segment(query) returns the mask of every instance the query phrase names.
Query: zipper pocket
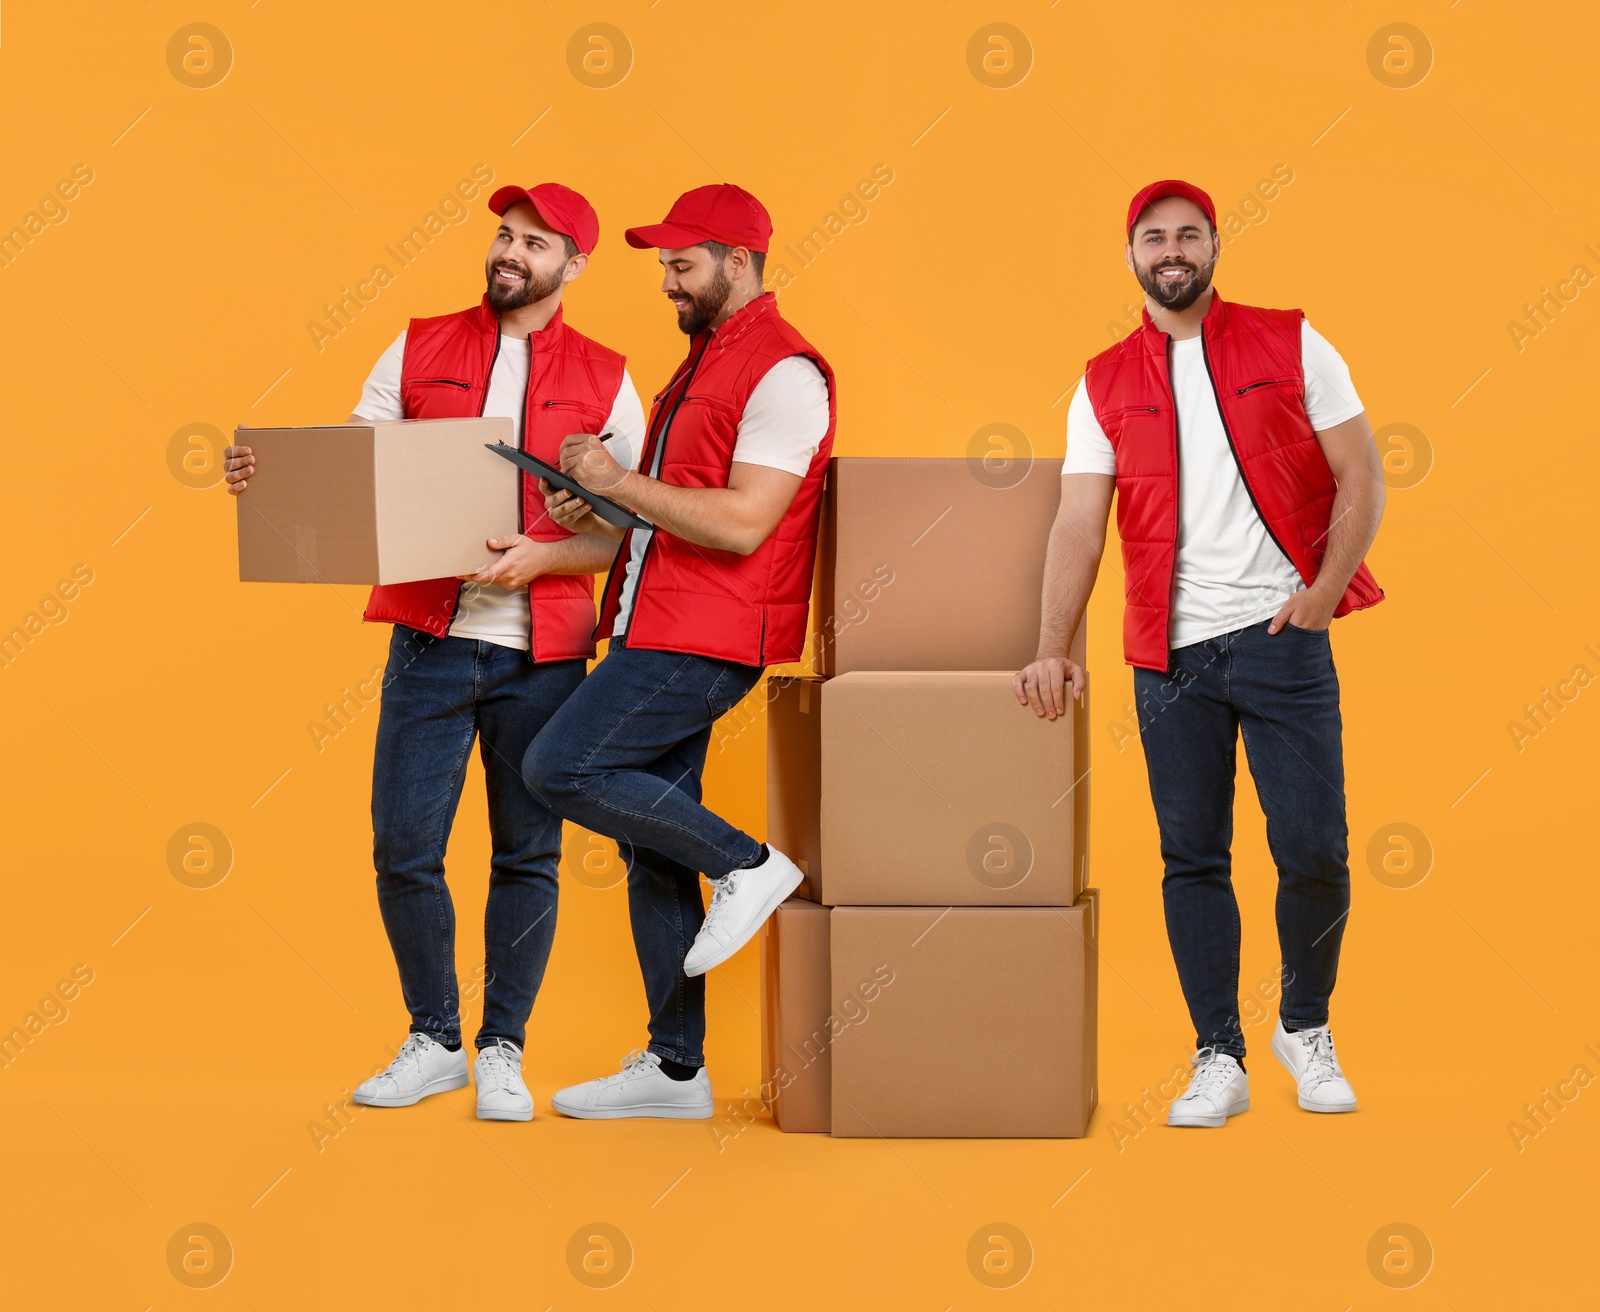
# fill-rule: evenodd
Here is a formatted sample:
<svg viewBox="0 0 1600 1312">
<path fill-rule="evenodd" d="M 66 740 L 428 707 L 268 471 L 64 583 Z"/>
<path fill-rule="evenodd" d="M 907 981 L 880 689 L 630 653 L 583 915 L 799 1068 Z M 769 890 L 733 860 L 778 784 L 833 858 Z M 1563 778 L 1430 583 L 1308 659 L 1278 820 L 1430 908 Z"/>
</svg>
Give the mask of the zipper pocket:
<svg viewBox="0 0 1600 1312">
<path fill-rule="evenodd" d="M 1293 384 L 1296 380 L 1292 378 L 1282 378 L 1259 381 L 1236 389 L 1235 396 L 1242 395 L 1260 388 L 1274 386 Z"/>
<path fill-rule="evenodd" d="M 574 401 L 562 400 L 546 400 L 542 403 L 546 408 L 557 407 L 579 409 L 583 408 L 582 403 Z"/>
<path fill-rule="evenodd" d="M 1104 418 L 1107 422 L 1124 416 L 1144 414 L 1160 414 L 1159 407 L 1150 405 L 1139 405 L 1137 406 L 1126 406 L 1107 412 Z"/>
<path fill-rule="evenodd" d="M 435 379 L 416 380 L 417 385 L 451 385 L 467 391 L 470 387 L 470 383 L 453 379 L 439 378 Z"/>
</svg>

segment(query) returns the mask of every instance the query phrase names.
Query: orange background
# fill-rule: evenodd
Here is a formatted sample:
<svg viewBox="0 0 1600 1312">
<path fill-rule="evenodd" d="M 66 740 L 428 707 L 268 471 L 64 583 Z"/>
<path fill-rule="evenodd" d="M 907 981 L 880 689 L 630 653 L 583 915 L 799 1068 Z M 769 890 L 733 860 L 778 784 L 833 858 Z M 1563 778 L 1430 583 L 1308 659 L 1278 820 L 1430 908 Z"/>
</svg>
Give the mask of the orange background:
<svg viewBox="0 0 1600 1312">
<path fill-rule="evenodd" d="M 24 1308 L 460 1307 L 468 1298 L 532 1307 L 1096 1307 L 1515 1308 L 1587 1303 L 1600 1088 L 1578 1089 L 1535 1138 L 1508 1128 L 1579 1065 L 1600 1074 L 1592 799 L 1600 691 L 1580 689 L 1519 745 L 1507 727 L 1579 665 L 1600 673 L 1592 520 L 1599 289 L 1581 289 L 1520 345 L 1507 326 L 1580 264 L 1600 272 L 1589 6 L 1428 0 L 1132 10 L 1078 3 L 711 4 L 315 5 L 303 0 L 3 5 L 0 98 L 9 125 L 0 221 L 9 230 L 80 163 L 94 179 L 0 269 L 0 342 L 7 370 L 0 630 L 22 623 L 78 564 L 94 578 L 1 672 L 10 850 L 0 1033 L 22 1023 L 79 964 L 94 978 L 0 1075 L 6 1171 L 2 1302 Z M 1389 449 L 1390 508 L 1371 562 L 1390 600 L 1335 627 L 1345 706 L 1354 901 L 1333 1025 L 1363 1105 L 1353 1117 L 1304 1116 L 1248 1008 L 1256 1109 L 1216 1135 L 1138 1128 L 1124 1109 L 1186 1059 L 1191 1033 L 1162 931 L 1157 844 L 1138 744 L 1117 731 L 1131 696 L 1112 572 L 1092 603 L 1094 883 L 1103 888 L 1101 1108 L 1083 1142 L 849 1142 L 786 1136 L 738 1111 L 758 1079 L 754 949 L 710 984 L 710 1061 L 720 1114 L 707 1124 L 584 1124 L 544 1115 L 553 1088 L 601 1073 L 643 1038 L 643 1005 L 615 865 L 573 833 L 556 950 L 530 1033 L 531 1125 L 478 1125 L 469 1088 L 401 1113 L 364 1111 L 319 1139 L 312 1128 L 401 1038 L 406 1022 L 373 895 L 367 806 L 375 706 L 318 752 L 306 726 L 381 661 L 387 632 L 358 622 L 363 589 L 238 585 L 230 504 L 203 442 L 183 466 L 185 426 L 337 421 L 405 320 L 475 302 L 492 221 L 480 201 L 319 351 L 307 326 L 480 163 L 499 181 L 566 180 L 594 200 L 605 235 L 568 305 L 573 324 L 626 352 L 647 396 L 682 352 L 650 255 L 623 246 L 622 226 L 657 220 L 680 189 L 729 178 L 765 199 L 784 244 L 815 227 L 879 164 L 895 179 L 783 292 L 784 308 L 840 374 L 839 453 L 962 456 L 987 424 L 1015 424 L 1039 456 L 1061 455 L 1067 391 L 1136 298 L 1119 229 L 1133 187 L 1175 173 L 1202 183 L 1227 213 L 1282 164 L 1294 178 L 1226 247 L 1216 284 L 1236 301 L 1301 306 L 1347 358 L 1375 429 L 1406 423 L 1426 436 Z M 1237 848 L 1248 992 L 1276 975 L 1271 872 L 1253 793 L 1241 785 Z M 450 849 L 464 981 L 475 976 L 488 855 L 480 776 L 473 776 Z M 760 719 L 713 752 L 708 794 L 736 823 L 764 832 Z M 221 30 L 215 86 L 180 81 L 167 48 L 194 21 Z M 193 1289 L 168 1246 L 207 1225 L 232 1263 L 220 1285 Z M 982 1284 L 968 1242 L 1005 1225 L 1026 1278 L 1009 1290 Z M 201 823 L 221 831 L 216 863 L 180 883 L 167 852 Z M 568 1250 L 611 1225 L 609 1290 Z M 1386 71 L 1367 48 L 1395 20 L 1422 30 Z M 585 72 L 567 48 L 596 22 L 621 32 Z M 968 42 L 996 22 L 1015 34 L 973 72 Z"/>
</svg>

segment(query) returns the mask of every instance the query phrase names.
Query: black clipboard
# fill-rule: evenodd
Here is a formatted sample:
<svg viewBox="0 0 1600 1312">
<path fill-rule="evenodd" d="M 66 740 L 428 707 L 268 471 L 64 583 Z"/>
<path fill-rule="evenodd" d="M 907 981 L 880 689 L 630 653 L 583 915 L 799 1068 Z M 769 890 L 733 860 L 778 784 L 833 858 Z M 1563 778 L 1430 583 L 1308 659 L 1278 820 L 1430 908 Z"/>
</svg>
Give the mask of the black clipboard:
<svg viewBox="0 0 1600 1312">
<path fill-rule="evenodd" d="M 567 491 L 585 501 L 601 520 L 618 527 L 652 530 L 654 525 L 611 499 L 587 489 L 555 467 L 524 451 L 502 443 L 484 444 L 491 451 L 505 458 L 534 476 L 545 479 L 552 487 Z"/>
</svg>

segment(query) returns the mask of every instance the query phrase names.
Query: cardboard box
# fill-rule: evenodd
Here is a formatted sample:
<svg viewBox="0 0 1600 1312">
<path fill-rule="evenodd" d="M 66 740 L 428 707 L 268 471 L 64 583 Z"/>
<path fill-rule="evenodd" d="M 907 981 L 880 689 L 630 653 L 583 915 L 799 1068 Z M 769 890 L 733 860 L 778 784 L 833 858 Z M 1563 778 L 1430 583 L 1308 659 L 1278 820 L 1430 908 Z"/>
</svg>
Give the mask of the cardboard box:
<svg viewBox="0 0 1600 1312">
<path fill-rule="evenodd" d="M 817 903 L 823 901 L 820 879 L 821 711 L 821 679 L 770 676 L 767 683 L 767 841 L 794 861 L 806 875 L 798 894 Z"/>
<path fill-rule="evenodd" d="M 1092 769 L 1091 734 L 1092 713 L 1090 687 L 1086 684 L 1081 701 L 1076 704 L 1071 714 L 1073 741 L 1074 783 L 1072 795 L 1076 874 L 1076 888 L 1080 893 L 1089 886 L 1089 858 L 1091 831 L 1089 806 Z M 1087 669 L 1086 635 L 1087 619 L 1085 615 L 1069 647 L 1069 658 Z"/>
<path fill-rule="evenodd" d="M 768 759 L 768 842 L 805 865 L 807 896 L 828 905 L 1071 905 L 1087 883 L 1088 776 L 1086 710 L 1075 706 L 1063 720 L 1045 721 L 1016 704 L 1010 672 L 856 672 L 828 680 L 798 679 L 769 682 Z"/>
<path fill-rule="evenodd" d="M 758 938 L 762 981 L 761 1040 L 762 1072 L 761 1094 L 780 1131 L 827 1133 L 831 1119 L 831 1059 L 829 911 L 815 902 L 790 897 L 764 924 Z"/>
<path fill-rule="evenodd" d="M 938 707 L 901 706 L 901 719 L 909 721 L 910 738 L 887 742 L 851 708 L 849 691 L 832 692 L 843 719 L 839 726 L 827 715 L 829 679 L 772 677 L 766 686 L 766 840 L 806 871 L 801 896 L 829 904 L 1031 904 L 1067 907 L 1090 883 L 1090 709 L 1087 696 L 1069 711 L 1071 752 L 1050 799 L 1044 842 L 1068 843 L 1044 853 L 1053 862 L 1071 861 L 1070 882 L 1035 880 L 1033 888 L 1002 889 L 1003 842 L 989 861 L 982 889 L 962 880 L 975 869 L 950 848 L 950 834 L 970 839 L 969 827 L 1000 819 L 1019 827 L 1015 814 L 1036 805 L 1045 776 L 1028 776 L 1037 764 L 1013 754 L 1019 741 L 1059 750 L 1059 739 L 1039 735 L 1061 732 L 1061 722 L 1041 725 L 1010 698 L 1010 675 L 982 674 L 989 687 L 973 734 L 963 734 L 941 708 L 963 686 L 973 686 L 973 671 L 952 680 L 903 675 L 930 696 L 940 687 Z M 917 770 L 947 779 L 939 788 L 956 803 L 945 807 L 931 789 L 896 787 L 888 804 L 882 786 L 918 782 Z M 1072 659 L 1085 660 L 1086 626 L 1080 626 L 1072 641 Z M 833 799 L 827 843 L 822 822 L 824 791 Z M 826 787 L 821 765 L 824 735 L 832 746 Z M 847 691 L 868 681 L 845 674 L 837 687 Z M 1062 771 L 1062 762 L 1046 750 L 1050 770 Z M 1016 794 L 1008 795 L 1007 779 L 1019 780 Z M 1055 802 L 1063 790 L 1070 790 L 1070 802 Z"/>
<path fill-rule="evenodd" d="M 924 908 L 838 907 L 831 912 L 832 1009 L 836 1016 L 851 1018 L 833 1041 L 832 1134 L 841 1137 L 1082 1137 L 1097 1102 L 1098 890 L 1087 890 L 1071 908 Z M 862 979 L 876 982 L 870 1002 L 859 990 Z"/>
<path fill-rule="evenodd" d="M 819 538 L 818 629 L 814 645 L 814 669 L 824 677 L 864 670 L 1019 669 L 1036 655 L 1045 553 L 1060 494 L 1060 459 L 1012 460 L 839 457 L 831 460 Z"/>
<path fill-rule="evenodd" d="M 238 429 L 234 442 L 254 449 L 258 469 L 237 501 L 240 581 L 384 584 L 448 577 L 475 571 L 495 555 L 484 546 L 486 538 L 519 532 L 519 470 L 484 447 L 486 443 L 514 441 L 514 424 L 510 418 L 467 418 L 290 428 Z"/>
</svg>

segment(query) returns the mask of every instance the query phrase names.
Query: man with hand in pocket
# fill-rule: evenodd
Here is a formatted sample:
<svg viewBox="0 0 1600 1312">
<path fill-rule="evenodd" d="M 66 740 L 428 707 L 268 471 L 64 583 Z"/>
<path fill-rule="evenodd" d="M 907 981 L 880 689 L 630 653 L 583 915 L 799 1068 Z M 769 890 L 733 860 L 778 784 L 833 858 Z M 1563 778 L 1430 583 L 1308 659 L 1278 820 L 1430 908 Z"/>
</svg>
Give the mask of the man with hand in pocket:
<svg viewBox="0 0 1600 1312">
<path fill-rule="evenodd" d="M 1367 419 L 1342 358 L 1296 311 L 1224 303 L 1211 284 L 1218 251 L 1214 206 L 1197 186 L 1170 179 L 1140 190 L 1127 211 L 1125 261 L 1145 292 L 1141 327 L 1091 361 L 1070 405 L 1061 504 L 1048 544 L 1038 656 L 1015 679 L 1018 701 L 1042 717 L 1062 716 L 1084 687 L 1085 673 L 1066 653 L 1096 579 L 1114 490 L 1125 571 L 1124 637 L 1164 863 L 1163 895 L 1168 936 L 1197 1037 L 1189 1088 L 1169 1108 L 1168 1125 L 1218 1127 L 1250 1105 L 1238 1000 L 1240 925 L 1230 877 L 1236 742 L 1242 733 L 1278 872 L 1277 917 L 1284 980 L 1272 1050 L 1297 1081 L 1299 1106 L 1313 1112 L 1352 1112 L 1357 1102 L 1334 1051 L 1327 1018 L 1350 896 L 1339 690 L 1327 634 L 1330 619 L 1377 603 L 1383 595 L 1362 561 L 1380 523 L 1384 499 L 1381 465 Z"/>
<path fill-rule="evenodd" d="M 538 732 L 581 683 L 594 650 L 594 577 L 610 560 L 614 544 L 604 536 L 562 527 L 546 514 L 541 481 L 520 473 L 522 533 L 486 539 L 486 553 L 501 553 L 473 576 L 374 587 L 364 619 L 394 624 L 375 746 L 372 810 L 379 904 L 411 1020 L 409 1034 L 389 1068 L 358 1086 L 353 1100 L 371 1106 L 404 1106 L 468 1083 L 468 1059 L 462 1043 L 455 959 L 455 917 L 443 860 L 475 738 L 484 767 L 493 853 L 485 921 L 484 1013 L 475 1042 L 479 1118 L 531 1120 L 534 1106 L 521 1074 L 526 1025 L 549 958 L 556 924 L 561 820 L 523 786 L 522 757 Z M 563 320 L 562 293 L 584 271 L 599 234 L 598 216 L 582 195 L 558 183 L 501 187 L 488 201 L 499 222 L 484 265 L 487 284 L 481 303 L 466 311 L 412 321 L 370 373 L 352 422 L 488 415 L 513 419 L 518 446 L 555 465 L 563 438 L 574 430 L 607 432 L 610 455 L 626 468 L 636 467 L 643 444 L 643 411 L 621 355 L 571 329 Z M 230 492 L 243 493 L 255 469 L 255 454 L 243 444 L 226 451 Z"/>
</svg>

